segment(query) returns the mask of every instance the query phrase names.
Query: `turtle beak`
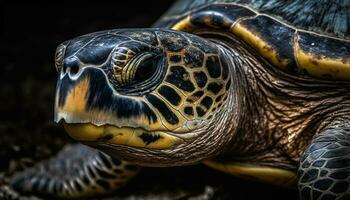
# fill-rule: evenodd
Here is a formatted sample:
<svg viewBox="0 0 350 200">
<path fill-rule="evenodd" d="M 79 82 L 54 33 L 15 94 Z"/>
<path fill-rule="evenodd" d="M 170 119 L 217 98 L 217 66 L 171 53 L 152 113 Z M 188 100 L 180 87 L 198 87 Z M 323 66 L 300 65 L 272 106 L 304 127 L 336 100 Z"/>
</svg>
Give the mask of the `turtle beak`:
<svg viewBox="0 0 350 200">
<path fill-rule="evenodd" d="M 135 147 L 155 149 L 167 149 L 179 143 L 180 143 L 181 139 L 171 135 L 169 135 L 161 131 L 149 132 L 143 129 L 139 128 L 121 127 L 121 128 L 110 125 L 96 126 L 89 123 L 79 124 L 68 124 L 63 121 L 63 125 L 68 134 L 74 139 L 79 141 L 88 143 L 93 142 L 108 144 L 113 145 L 125 145 Z"/>
<path fill-rule="evenodd" d="M 102 126 L 95 126 L 89 123 L 81 124 L 67 124 L 63 119 L 62 121 L 64 128 L 69 135 L 74 139 L 78 141 L 86 142 L 95 141 L 99 140 L 104 138 L 104 127 Z"/>
<path fill-rule="evenodd" d="M 55 110 L 55 121 L 58 122 L 63 119 L 70 123 L 70 121 L 83 122 L 82 120 L 75 121 L 79 119 L 83 119 L 83 116 L 87 107 L 87 101 L 88 93 L 91 83 L 91 78 L 86 70 L 80 70 L 80 68 L 74 61 L 69 63 L 65 63 L 60 73 L 58 80 L 56 89 Z M 74 117 L 71 115 L 74 114 Z"/>
<path fill-rule="evenodd" d="M 113 91 L 111 87 L 109 86 L 107 78 L 104 71 L 100 68 L 91 66 L 80 66 L 74 59 L 66 59 L 58 77 L 56 89 L 55 108 L 55 122 L 59 122 L 63 120 L 67 123 L 91 123 L 97 125 L 102 125 L 107 122 L 116 121 L 115 116 L 110 112 L 111 108 L 107 106 L 113 103 L 107 100 L 112 99 Z"/>
</svg>

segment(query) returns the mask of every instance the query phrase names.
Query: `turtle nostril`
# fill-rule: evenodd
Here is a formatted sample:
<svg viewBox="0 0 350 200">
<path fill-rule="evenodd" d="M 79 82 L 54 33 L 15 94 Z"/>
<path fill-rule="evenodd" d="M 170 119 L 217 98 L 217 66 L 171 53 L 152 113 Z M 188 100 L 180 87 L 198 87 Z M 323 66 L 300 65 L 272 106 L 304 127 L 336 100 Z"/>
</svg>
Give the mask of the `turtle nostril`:
<svg viewBox="0 0 350 200">
<path fill-rule="evenodd" d="M 62 68 L 63 73 L 64 73 L 68 72 L 71 76 L 75 75 L 79 72 L 80 68 L 80 64 L 79 61 L 74 58 L 68 58 L 66 59 L 65 60 L 63 66 L 63 70 Z"/>
<path fill-rule="evenodd" d="M 79 71 L 79 65 L 75 64 L 71 66 L 70 69 L 70 74 L 73 75 L 77 74 Z"/>
</svg>

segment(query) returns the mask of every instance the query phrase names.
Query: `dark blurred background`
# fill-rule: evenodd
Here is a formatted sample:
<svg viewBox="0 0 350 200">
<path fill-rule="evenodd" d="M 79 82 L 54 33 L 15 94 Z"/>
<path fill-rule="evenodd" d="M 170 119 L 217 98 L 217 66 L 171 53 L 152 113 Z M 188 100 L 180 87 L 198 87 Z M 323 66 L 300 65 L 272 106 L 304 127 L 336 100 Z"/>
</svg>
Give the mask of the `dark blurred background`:
<svg viewBox="0 0 350 200">
<path fill-rule="evenodd" d="M 60 126 L 53 123 L 53 107 L 56 76 L 53 59 L 56 46 L 62 42 L 73 37 L 92 32 L 107 29 L 131 27 L 148 27 L 170 7 L 172 1 L 126 1 L 107 2 L 74 4 L 70 3 L 33 4 L 0 4 L 1 9 L 0 82 L 0 186 L 3 187 L 8 181 L 12 174 L 31 166 L 37 162 L 54 154 L 67 142 L 73 142 L 64 132 Z M 210 169 L 202 165 L 178 168 L 158 169 L 146 169 L 135 179 L 130 183 L 133 187 L 126 187 L 116 194 L 117 199 L 131 198 L 142 199 L 186 199 L 190 198 L 199 199 L 254 199 L 257 195 L 261 198 L 280 199 L 297 199 L 297 192 L 295 191 L 242 180 Z"/>
</svg>

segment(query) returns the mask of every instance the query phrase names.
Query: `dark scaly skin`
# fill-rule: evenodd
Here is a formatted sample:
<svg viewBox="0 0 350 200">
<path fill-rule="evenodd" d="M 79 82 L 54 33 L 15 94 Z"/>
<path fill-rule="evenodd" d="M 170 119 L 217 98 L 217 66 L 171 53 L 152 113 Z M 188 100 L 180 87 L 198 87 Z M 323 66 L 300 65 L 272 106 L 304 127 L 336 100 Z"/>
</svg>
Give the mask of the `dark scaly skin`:
<svg viewBox="0 0 350 200">
<path fill-rule="evenodd" d="M 299 180 L 299 187 L 301 199 L 350 199 L 350 189 L 349 185 L 350 179 L 350 131 L 349 127 L 334 127 L 336 128 L 331 128 L 324 131 L 319 135 L 314 138 L 312 144 L 306 148 L 304 155 L 301 158 L 298 172 Z"/>
<path fill-rule="evenodd" d="M 348 42 L 336 39 L 337 42 L 322 36 L 312 35 L 320 39 L 321 47 L 315 47 L 309 41 L 311 37 L 309 32 L 298 33 L 272 18 L 259 15 L 252 17 L 244 6 L 213 5 L 202 9 L 218 9 L 214 16 L 201 11 L 190 16 L 192 25 L 198 26 L 192 30 L 187 25 L 183 29 L 199 36 L 161 29 L 155 30 L 127 30 L 102 32 L 84 36 L 65 43 L 57 49 L 57 65 L 61 74 L 58 84 L 56 120 L 64 119 L 69 123 L 113 124 L 117 126 L 141 127 L 148 130 L 138 137 L 143 141 L 145 148 L 137 148 L 132 145 L 111 144 L 115 135 L 111 134 L 86 143 L 116 157 L 131 161 L 140 165 L 157 166 L 170 166 L 196 163 L 205 159 L 216 157 L 215 160 L 228 164 L 233 162 L 248 165 L 279 168 L 296 172 L 300 158 L 309 145 L 317 145 L 318 141 L 311 138 L 322 135 L 335 124 L 341 124 L 345 128 L 349 123 L 349 81 L 328 80 L 329 76 L 324 76 L 323 80 L 300 74 L 297 69 L 294 49 L 298 44 L 303 51 L 336 60 L 347 54 Z M 160 60 L 166 66 L 154 63 L 160 70 L 157 79 L 150 81 L 138 80 L 137 76 L 130 75 L 124 76 L 123 72 L 134 57 L 144 52 L 150 52 L 158 56 L 156 60 Z M 268 45 L 260 51 L 256 44 L 233 34 L 227 30 L 237 21 L 240 20 L 240 24 L 249 28 L 250 33 L 258 34 L 261 41 Z M 166 149 L 152 149 L 151 145 L 160 141 L 163 136 L 147 131 L 160 130 L 184 139 L 181 143 Z M 82 110 L 69 110 L 65 105 L 81 106 L 81 102 L 69 95 L 75 88 L 84 88 L 78 91 L 89 91 Z M 195 124 L 184 134 L 184 125 L 192 119 L 199 120 L 203 126 Z M 308 192 L 301 183 L 301 198 L 308 198 Z M 338 179 L 332 179 L 332 184 L 339 184 L 339 179 L 346 179 L 346 174 Z M 166 27 L 177 22 L 181 17 L 168 21 Z M 147 117 L 148 121 L 136 119 L 141 115 Z M 338 142 L 328 137 L 324 138 L 330 143 Z M 227 12 L 227 8 L 236 9 L 237 13 Z M 281 36 L 286 43 L 273 39 Z M 276 56 L 277 61 L 268 59 L 270 55 Z M 349 155 L 345 150 L 343 159 L 348 159 Z M 266 24 L 267 29 L 254 27 Z M 343 193 L 339 192 L 331 194 L 340 197 Z M 345 135 L 344 130 L 339 128 L 338 132 Z M 309 63 L 317 63 L 318 59 L 309 61 Z M 98 48 L 102 41 L 105 48 Z M 319 190 L 326 196 L 327 190 Z M 275 67 L 286 67 L 285 71 Z M 326 44 L 335 45 L 328 49 Z M 300 36 L 298 42 L 292 39 Z M 88 84 L 80 85 L 86 79 Z M 305 173 L 313 169 L 305 168 Z M 227 74 L 223 72 L 226 64 Z M 345 181 L 345 185 L 349 186 L 349 181 Z M 73 73 L 69 78 L 67 73 Z"/>
<path fill-rule="evenodd" d="M 112 158 L 104 153 L 80 144 L 66 145 L 62 151 L 54 158 L 43 162 L 17 175 L 12 179 L 11 186 L 16 190 L 22 192 L 28 192 L 36 194 L 65 198 L 87 197 L 92 195 L 109 193 L 114 191 L 114 188 L 118 188 L 135 175 L 137 174 L 140 168 L 127 162 Z"/>
</svg>

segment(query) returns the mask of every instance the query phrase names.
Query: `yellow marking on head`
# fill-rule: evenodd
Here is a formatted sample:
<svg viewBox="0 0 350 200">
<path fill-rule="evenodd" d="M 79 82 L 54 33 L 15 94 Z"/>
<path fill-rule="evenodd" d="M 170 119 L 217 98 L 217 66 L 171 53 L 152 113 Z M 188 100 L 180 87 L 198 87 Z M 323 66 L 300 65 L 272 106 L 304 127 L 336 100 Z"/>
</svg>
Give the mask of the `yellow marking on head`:
<svg viewBox="0 0 350 200">
<path fill-rule="evenodd" d="M 65 99 L 65 101 L 63 107 L 58 107 L 58 111 L 63 110 L 64 110 L 67 112 L 82 112 L 85 110 L 86 104 L 86 99 L 89 87 L 90 80 L 86 77 L 87 78 L 82 79 L 76 86 L 69 91 Z"/>
<path fill-rule="evenodd" d="M 321 56 L 310 53 L 304 52 L 299 46 L 297 42 L 295 49 L 295 56 L 298 63 L 300 69 L 304 69 L 308 72 L 307 73 L 313 76 L 320 77 L 324 77 L 337 80 L 350 80 L 350 57 L 346 60 L 342 59 L 333 59 L 325 56 Z"/>
<path fill-rule="evenodd" d="M 174 136 L 166 134 L 167 133 L 157 131 L 155 132 L 148 132 L 145 130 L 140 128 L 122 127 L 121 128 L 109 125 L 97 126 L 93 125 L 89 123 L 77 124 L 70 124 L 64 123 L 64 127 L 65 129 L 71 137 L 79 141 L 102 141 L 106 143 L 122 145 L 130 146 L 135 147 L 155 149 L 167 149 L 179 143 L 180 139 Z M 159 139 L 152 141 L 154 142 L 146 143 L 142 138 L 142 134 L 149 134 L 149 136 L 153 135 Z"/>
<path fill-rule="evenodd" d="M 149 130 L 167 130 L 158 120 L 154 122 L 150 122 L 148 117 L 144 115 L 136 116 L 132 118 L 119 118 L 114 114 L 109 112 L 109 110 L 101 110 L 94 108 L 86 109 L 87 97 L 88 92 L 90 83 L 90 81 L 87 77 L 83 79 L 72 88 L 68 92 L 63 107 L 58 105 L 59 94 L 56 95 L 56 102 L 55 115 L 58 120 L 63 119 L 69 123 L 84 123 L 89 122 L 96 125 L 107 124 L 117 124 L 121 126 L 139 127 L 143 127 Z"/>
<path fill-rule="evenodd" d="M 217 170 L 236 176 L 247 179 L 270 183 L 270 184 L 288 187 L 292 187 L 296 186 L 297 178 L 296 173 L 286 170 L 276 168 L 261 166 L 253 166 L 245 165 L 234 163 L 230 163 L 226 164 L 210 160 L 202 162 L 206 165 Z"/>
<path fill-rule="evenodd" d="M 289 59 L 281 59 L 278 54 L 276 50 L 274 49 L 255 33 L 251 31 L 239 23 L 235 23 L 231 28 L 231 31 L 242 39 L 255 49 L 265 58 L 270 62 L 276 66 L 286 69 L 286 67 L 289 63 Z"/>
<path fill-rule="evenodd" d="M 200 98 L 201 100 L 201 98 L 203 95 L 201 97 L 193 95 L 190 96 L 186 99 L 189 100 L 191 102 L 197 102 Z"/>
</svg>

